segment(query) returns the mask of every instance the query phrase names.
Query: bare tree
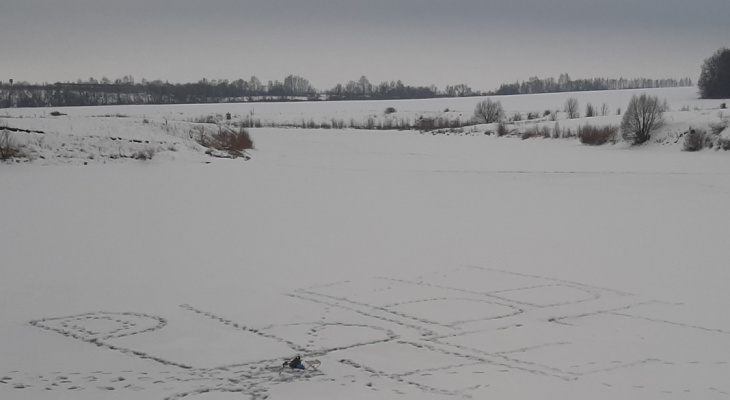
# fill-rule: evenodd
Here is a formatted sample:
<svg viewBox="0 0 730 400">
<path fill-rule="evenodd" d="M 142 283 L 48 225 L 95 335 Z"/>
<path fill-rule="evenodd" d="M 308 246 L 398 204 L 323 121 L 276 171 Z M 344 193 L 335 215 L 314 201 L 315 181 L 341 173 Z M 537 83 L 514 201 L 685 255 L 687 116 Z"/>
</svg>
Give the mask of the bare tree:
<svg viewBox="0 0 730 400">
<path fill-rule="evenodd" d="M 263 91 L 263 85 L 259 78 L 255 76 L 251 76 L 250 80 L 248 82 L 248 87 L 251 92 L 259 92 Z"/>
<path fill-rule="evenodd" d="M 358 82 L 350 80 L 345 86 L 345 93 L 352 95 L 362 94 L 361 89 L 361 88 L 358 83 Z"/>
<path fill-rule="evenodd" d="M 594 107 L 589 101 L 586 105 L 586 110 L 585 114 L 587 118 L 596 116 L 596 112 Z"/>
<path fill-rule="evenodd" d="M 371 94 L 372 90 L 372 86 L 368 79 L 364 76 L 360 76 L 362 77 L 358 80 L 358 85 L 359 89 L 364 96 Z"/>
<path fill-rule="evenodd" d="M 308 80 L 304 78 L 299 76 L 290 75 L 285 78 L 283 85 L 286 93 L 297 96 L 303 96 L 312 94 L 315 91 Z"/>
<path fill-rule="evenodd" d="M 607 116 L 609 113 L 609 107 L 607 103 L 603 103 L 600 111 L 601 116 Z"/>
<path fill-rule="evenodd" d="M 663 119 L 662 115 L 665 110 L 665 103 L 661 103 L 656 96 L 649 96 L 643 94 L 640 96 L 633 95 L 629 104 L 623 115 L 621 126 L 621 133 L 623 138 L 635 145 L 644 143 L 650 139 L 650 133 L 663 125 Z"/>
<path fill-rule="evenodd" d="M 458 84 L 453 86 L 447 85 L 445 90 L 448 96 L 453 97 L 462 97 L 470 95 L 472 92 L 471 88 L 465 84 Z"/>
<path fill-rule="evenodd" d="M 568 98 L 565 103 L 564 107 L 564 111 L 566 112 L 569 119 L 574 119 L 579 117 L 580 116 L 579 105 L 578 100 L 575 98 Z"/>
<path fill-rule="evenodd" d="M 474 111 L 474 117 L 478 123 L 485 123 L 487 124 L 501 121 L 504 117 L 504 110 L 500 101 L 492 101 L 491 99 L 487 99 L 477 104 Z"/>
</svg>

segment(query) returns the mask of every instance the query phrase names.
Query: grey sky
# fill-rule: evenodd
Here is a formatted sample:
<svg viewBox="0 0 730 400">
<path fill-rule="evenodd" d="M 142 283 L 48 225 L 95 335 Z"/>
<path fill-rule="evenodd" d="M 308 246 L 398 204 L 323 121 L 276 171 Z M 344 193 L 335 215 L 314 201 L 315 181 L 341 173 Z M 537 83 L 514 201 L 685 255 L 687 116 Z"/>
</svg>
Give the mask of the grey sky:
<svg viewBox="0 0 730 400">
<path fill-rule="evenodd" d="M 616 0 L 612 1 L 546 0 L 205 0 L 3 0 L 0 4 L 0 80 L 47 82 L 132 75 L 137 79 L 162 79 L 178 82 L 225 78 L 231 80 L 255 75 L 263 81 L 282 79 L 289 74 L 301 75 L 321 90 L 366 75 L 372 83 L 400 79 L 411 85 L 438 85 L 466 83 L 478 90 L 493 90 L 501 83 L 569 73 L 573 77 L 689 77 L 696 81 L 702 61 L 721 47 L 730 47 L 730 0 Z"/>
</svg>

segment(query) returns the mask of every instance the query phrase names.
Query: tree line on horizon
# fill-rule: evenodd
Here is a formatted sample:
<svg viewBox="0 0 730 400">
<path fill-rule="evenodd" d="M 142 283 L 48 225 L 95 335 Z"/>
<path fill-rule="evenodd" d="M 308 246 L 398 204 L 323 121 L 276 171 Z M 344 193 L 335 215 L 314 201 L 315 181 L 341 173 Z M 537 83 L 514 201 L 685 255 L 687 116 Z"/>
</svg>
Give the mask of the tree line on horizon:
<svg viewBox="0 0 730 400">
<path fill-rule="evenodd" d="M 447 85 L 442 91 L 435 86 L 407 86 L 400 80 L 373 84 L 364 76 L 324 91 L 316 90 L 306 78 L 290 74 L 282 81 L 268 81 L 265 85 L 256 75 L 247 80 L 241 79 L 230 81 L 226 79 L 210 80 L 204 78 L 194 83 L 172 83 L 160 80 L 149 81 L 144 79 L 137 83 L 130 74 L 112 81 L 105 77 L 98 80 L 92 77 L 84 81 L 35 84 L 10 80 L 0 82 L 0 108 L 23 107 L 51 107 L 141 104 L 182 104 L 238 102 L 278 101 L 388 100 L 523 94 L 603 90 L 654 88 L 692 86 L 692 80 L 688 78 L 678 79 L 614 79 L 600 78 L 572 80 L 568 74 L 561 74 L 558 79 L 532 77 L 526 81 L 501 85 L 497 91 L 483 92 L 474 90 L 465 84 Z"/>
<path fill-rule="evenodd" d="M 579 79 L 573 80 L 565 73 L 560 75 L 557 80 L 551 77 L 543 79 L 536 77 L 531 77 L 526 81 L 509 84 L 502 84 L 494 94 L 499 95 L 532 94 L 564 92 L 595 91 L 610 90 L 639 89 L 657 88 L 678 87 L 688 87 L 693 85 L 691 78 L 673 79 L 659 79 L 637 78 L 631 79 L 621 78 L 615 79 L 603 78 Z"/>
</svg>

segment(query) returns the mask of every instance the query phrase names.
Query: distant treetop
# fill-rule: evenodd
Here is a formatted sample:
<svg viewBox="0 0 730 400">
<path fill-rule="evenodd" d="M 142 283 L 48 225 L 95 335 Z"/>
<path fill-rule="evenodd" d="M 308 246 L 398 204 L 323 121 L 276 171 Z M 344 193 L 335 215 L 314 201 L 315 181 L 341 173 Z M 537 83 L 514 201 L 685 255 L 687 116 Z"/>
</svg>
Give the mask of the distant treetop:
<svg viewBox="0 0 730 400">
<path fill-rule="evenodd" d="M 699 91 L 702 98 L 730 98 L 730 49 L 726 48 L 722 48 L 709 58 L 705 60 L 701 68 L 701 73 L 698 82 Z"/>
</svg>

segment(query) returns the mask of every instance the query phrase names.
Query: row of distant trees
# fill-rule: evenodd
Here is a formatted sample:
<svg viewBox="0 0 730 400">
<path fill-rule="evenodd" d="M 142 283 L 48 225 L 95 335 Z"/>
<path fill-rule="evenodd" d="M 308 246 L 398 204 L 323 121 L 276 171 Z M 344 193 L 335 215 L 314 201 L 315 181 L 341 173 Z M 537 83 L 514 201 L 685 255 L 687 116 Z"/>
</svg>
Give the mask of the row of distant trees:
<svg viewBox="0 0 730 400">
<path fill-rule="evenodd" d="M 0 108 L 15 107 L 82 106 L 119 104 L 179 104 L 260 101 L 317 100 L 396 99 L 410 99 L 446 97 L 474 96 L 483 94 L 463 84 L 448 86 L 442 91 L 432 85 L 427 87 L 405 85 L 401 80 L 372 84 L 364 75 L 358 80 L 351 81 L 343 85 L 338 83 L 334 88 L 324 91 L 320 91 L 314 88 L 306 78 L 290 74 L 282 81 L 269 81 L 265 83 L 255 76 L 247 80 L 241 79 L 230 81 L 225 79 L 215 80 L 202 79 L 194 83 L 172 83 L 160 80 L 136 82 L 132 76 L 127 75 L 112 81 L 105 77 L 99 80 L 91 78 L 74 82 L 59 82 L 51 84 L 33 84 L 26 82 L 0 82 Z"/>
<path fill-rule="evenodd" d="M 561 74 L 557 80 L 551 77 L 543 79 L 536 77 L 531 77 L 526 81 L 518 82 L 511 84 L 502 84 L 495 94 L 500 95 L 529 94 L 586 91 L 661 88 L 674 87 L 685 87 L 692 86 L 692 81 L 690 78 L 674 79 L 653 79 L 643 78 L 627 79 L 623 78 L 615 79 L 602 78 L 584 79 L 571 79 L 568 74 Z"/>
<path fill-rule="evenodd" d="M 266 85 L 253 75 L 249 80 L 240 79 L 235 81 L 202 79 L 194 83 L 172 83 L 160 80 L 136 82 L 132 76 L 127 75 L 113 81 L 105 77 L 99 80 L 92 77 L 85 81 L 45 84 L 31 84 L 27 82 L 21 82 L 11 85 L 7 83 L 0 84 L 0 107 L 86 106 L 118 104 L 176 104 L 209 103 L 228 101 L 244 101 L 267 100 L 271 98 L 293 98 L 297 97 L 305 99 L 315 96 L 317 92 L 305 78 L 292 75 L 286 77 L 283 82 L 270 80 Z"/>
<path fill-rule="evenodd" d="M 690 78 L 653 80 L 649 79 L 609 79 L 603 78 L 571 80 L 567 74 L 563 74 L 556 80 L 552 78 L 542 79 L 534 77 L 524 82 L 501 86 L 496 92 L 475 91 L 466 84 L 447 85 L 442 91 L 435 86 L 412 86 L 404 84 L 401 80 L 373 84 L 364 76 L 324 91 L 316 90 L 306 78 L 290 74 L 282 81 L 269 81 L 265 83 L 255 76 L 247 80 L 241 79 L 230 81 L 226 79 L 212 80 L 203 79 L 194 83 L 172 83 L 160 80 L 149 81 L 144 79 L 138 82 L 130 75 L 112 80 L 105 77 L 98 80 L 92 77 L 85 81 L 33 84 L 26 82 L 0 82 L 0 108 L 19 107 L 40 107 L 87 106 L 121 104 L 181 104 L 258 101 L 315 100 L 359 100 L 410 99 L 539 93 L 573 91 L 692 86 Z"/>
</svg>

